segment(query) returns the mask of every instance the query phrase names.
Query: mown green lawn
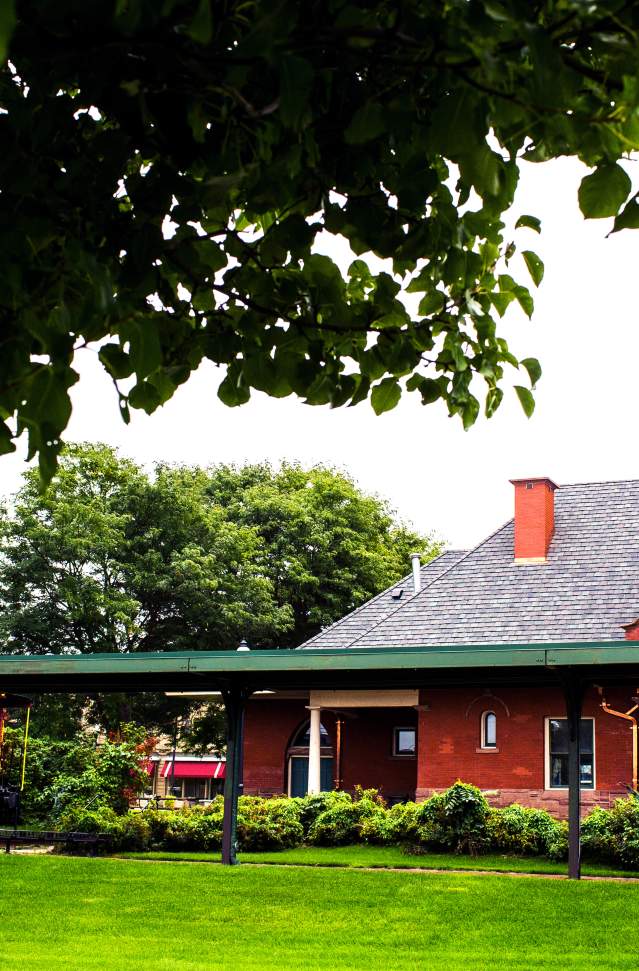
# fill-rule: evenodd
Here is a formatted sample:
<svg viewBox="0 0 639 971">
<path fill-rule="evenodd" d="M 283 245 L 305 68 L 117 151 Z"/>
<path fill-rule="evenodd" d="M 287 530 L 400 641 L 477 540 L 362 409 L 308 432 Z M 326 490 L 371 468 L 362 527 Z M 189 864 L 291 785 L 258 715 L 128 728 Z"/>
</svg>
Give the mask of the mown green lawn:
<svg viewBox="0 0 639 971">
<path fill-rule="evenodd" d="M 399 846 L 382 846 L 353 845 L 340 847 L 300 847 L 288 850 L 254 853 L 244 852 L 239 855 L 240 861 L 247 863 L 269 863 L 283 865 L 369 867 L 389 867 L 406 869 L 485 870 L 500 872 L 513 872 L 559 874 L 567 874 L 567 864 L 554 862 L 542 857 L 520 857 L 497 854 L 489 854 L 472 857 L 464 855 L 429 853 L 417 855 L 406 855 Z M 125 858 L 185 861 L 220 862 L 220 853 L 151 851 L 139 853 L 122 853 Z M 639 877 L 638 871 L 614 869 L 606 865 L 595 863 L 583 863 L 582 872 L 586 875 L 627 876 Z"/>
<path fill-rule="evenodd" d="M 112 971 L 209 971 L 213 969 L 295 969 L 435 969 L 593 969 L 637 969 L 634 937 L 639 923 L 639 885 L 633 884 L 465 875 L 264 866 L 227 869 L 211 865 L 18 855 L 0 857 L 0 966 L 3 971 Z"/>
</svg>

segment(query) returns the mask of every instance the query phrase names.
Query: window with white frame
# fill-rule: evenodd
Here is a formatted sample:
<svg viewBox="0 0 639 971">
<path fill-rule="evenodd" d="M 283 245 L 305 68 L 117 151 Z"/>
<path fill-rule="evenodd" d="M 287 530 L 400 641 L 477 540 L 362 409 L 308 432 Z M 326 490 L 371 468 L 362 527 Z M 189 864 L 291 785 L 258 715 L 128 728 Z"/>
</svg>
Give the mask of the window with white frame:
<svg viewBox="0 0 639 971">
<path fill-rule="evenodd" d="M 567 718 L 546 718 L 546 788 L 568 788 L 569 728 Z M 595 765 L 594 718 L 582 718 L 580 724 L 580 783 L 583 788 L 595 789 Z"/>
<path fill-rule="evenodd" d="M 480 743 L 482 749 L 494 749 L 497 745 L 497 721 L 495 711 L 484 711 L 481 717 L 481 734 Z"/>
<path fill-rule="evenodd" d="M 395 727 L 393 731 L 393 756 L 415 756 L 416 752 L 416 729 L 413 727 Z"/>
</svg>

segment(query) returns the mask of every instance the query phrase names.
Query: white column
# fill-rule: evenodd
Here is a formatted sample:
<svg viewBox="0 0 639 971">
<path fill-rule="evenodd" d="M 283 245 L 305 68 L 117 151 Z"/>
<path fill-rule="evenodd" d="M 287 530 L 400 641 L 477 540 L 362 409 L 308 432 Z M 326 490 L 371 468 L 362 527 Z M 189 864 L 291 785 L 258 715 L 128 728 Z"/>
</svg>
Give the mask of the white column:
<svg viewBox="0 0 639 971">
<path fill-rule="evenodd" d="M 310 727 L 307 794 L 315 794 L 320 792 L 321 784 L 321 776 L 320 772 L 321 756 L 320 720 L 321 710 L 317 706 L 310 708 Z"/>
</svg>

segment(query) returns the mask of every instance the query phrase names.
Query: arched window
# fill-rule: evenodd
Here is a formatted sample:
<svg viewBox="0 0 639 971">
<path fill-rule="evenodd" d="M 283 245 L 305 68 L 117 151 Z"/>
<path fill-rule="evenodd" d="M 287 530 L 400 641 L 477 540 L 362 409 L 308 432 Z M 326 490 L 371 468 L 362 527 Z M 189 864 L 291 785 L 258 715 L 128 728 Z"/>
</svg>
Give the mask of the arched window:
<svg viewBox="0 0 639 971">
<path fill-rule="evenodd" d="M 481 717 L 481 748 L 489 749 L 496 748 L 497 741 L 496 738 L 496 714 L 492 711 L 484 711 Z"/>
<path fill-rule="evenodd" d="M 300 728 L 293 740 L 290 747 L 309 747 L 310 743 L 310 720 L 307 720 Z M 323 724 L 320 724 L 320 743 L 321 747 L 330 746 L 331 742 L 327 731 Z"/>
</svg>

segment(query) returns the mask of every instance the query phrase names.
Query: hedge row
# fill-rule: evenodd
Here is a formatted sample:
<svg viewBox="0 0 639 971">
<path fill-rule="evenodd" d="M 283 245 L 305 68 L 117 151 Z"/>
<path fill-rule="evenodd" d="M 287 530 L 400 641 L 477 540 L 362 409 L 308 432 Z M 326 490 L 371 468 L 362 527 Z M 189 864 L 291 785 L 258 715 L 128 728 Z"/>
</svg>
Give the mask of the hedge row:
<svg viewBox="0 0 639 971">
<path fill-rule="evenodd" d="M 379 845 L 401 844 L 410 852 L 444 851 L 475 854 L 493 851 L 522 855 L 541 855 L 558 860 L 567 856 L 567 826 L 543 810 L 526 808 L 516 804 L 500 809 L 491 809 L 480 791 L 473 786 L 458 782 L 445 792 L 422 802 L 401 804 L 388 808 L 375 790 L 358 790 L 354 796 L 337 791 L 299 799 L 244 796 L 239 799 L 238 836 L 240 848 L 246 851 L 285 849 L 303 844 L 331 846 L 359 843 Z M 147 810 L 119 816 L 109 809 L 70 809 L 60 820 L 59 829 L 110 834 L 115 849 L 144 850 L 148 849 L 214 851 L 222 846 L 223 801 L 220 796 L 208 806 L 172 811 Z M 586 855 L 628 867 L 639 867 L 639 801 L 631 798 L 617 801 L 611 810 L 595 809 L 582 823 L 582 843 Z"/>
</svg>

